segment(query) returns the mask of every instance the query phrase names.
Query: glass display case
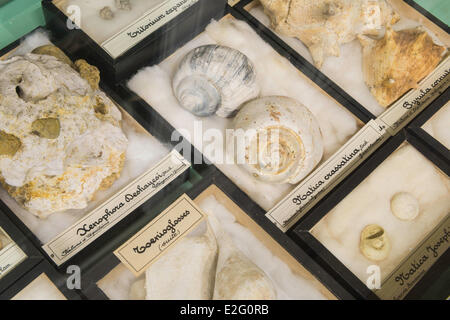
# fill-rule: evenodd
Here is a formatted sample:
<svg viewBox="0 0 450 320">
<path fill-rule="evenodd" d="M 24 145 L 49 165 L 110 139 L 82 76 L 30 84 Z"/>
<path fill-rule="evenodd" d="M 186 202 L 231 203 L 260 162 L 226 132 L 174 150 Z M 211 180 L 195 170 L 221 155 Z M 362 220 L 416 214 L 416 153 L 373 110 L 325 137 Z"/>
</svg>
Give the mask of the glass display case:
<svg viewBox="0 0 450 320">
<path fill-rule="evenodd" d="M 449 137 L 450 34 L 445 15 L 436 16 L 411 0 L 317 1 L 293 0 L 288 8 L 285 0 L 244 0 L 38 0 L 39 22 L 0 46 L 0 160 L 0 299 L 222 300 L 447 299 L 448 292 L 450 168 Z M 18 7 L 21 0 L 13 0 L 0 7 L 1 18 L 13 2 Z"/>
</svg>

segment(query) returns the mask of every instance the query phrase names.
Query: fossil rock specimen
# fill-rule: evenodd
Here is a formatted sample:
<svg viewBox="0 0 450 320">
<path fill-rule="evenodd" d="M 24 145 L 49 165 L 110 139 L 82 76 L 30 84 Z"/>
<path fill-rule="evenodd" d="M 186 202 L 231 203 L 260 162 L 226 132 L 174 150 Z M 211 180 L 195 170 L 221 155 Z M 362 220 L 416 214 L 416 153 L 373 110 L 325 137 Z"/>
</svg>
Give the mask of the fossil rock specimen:
<svg viewBox="0 0 450 320">
<path fill-rule="evenodd" d="M 34 49 L 31 53 L 43 55 L 48 55 L 56 57 L 56 58 L 72 67 L 73 63 L 69 57 L 59 48 L 53 45 L 45 45 Z"/>
<path fill-rule="evenodd" d="M 299 102 L 291 98 L 274 96 L 261 98 L 253 100 L 244 105 L 234 119 L 234 127 L 237 133 L 241 128 L 246 134 L 244 144 L 245 150 L 238 150 L 238 157 L 240 152 L 244 152 L 245 160 L 237 159 L 243 168 L 256 178 L 265 181 L 277 183 L 289 183 L 296 184 L 315 168 L 323 156 L 323 143 L 319 125 L 313 114 Z"/>
<path fill-rule="evenodd" d="M 393 103 L 410 89 L 416 87 L 418 82 L 425 77 L 439 64 L 446 50 L 444 47 L 437 45 L 426 31 L 419 28 L 398 31 L 388 28 L 382 39 L 376 40 L 361 35 L 359 38 L 363 46 L 363 70 L 366 84 L 379 103 L 384 107 L 386 107 Z"/>
<path fill-rule="evenodd" d="M 198 116 L 209 116 L 215 114 L 221 117 L 232 117 L 243 103 L 257 96 L 259 92 L 259 88 L 256 82 L 256 73 L 250 60 L 242 53 L 234 49 L 222 46 L 214 45 L 207 45 L 196 48 L 186 55 L 180 64 L 173 80 L 173 86 L 174 92 L 181 105 L 192 113 Z"/>
<path fill-rule="evenodd" d="M 375 261 L 381 261 L 387 258 L 390 252 L 391 247 L 389 239 L 385 233 L 384 229 L 377 225 L 372 224 L 365 227 L 361 233 L 360 245 L 360 249 L 363 255 L 370 260 Z"/>
<path fill-rule="evenodd" d="M 260 0 L 265 9 L 266 14 L 270 17 L 273 29 L 281 34 L 298 38 L 309 48 L 316 66 L 320 68 L 327 56 L 340 56 L 340 45 L 352 41 L 360 34 L 378 34 L 386 25 L 397 22 L 399 17 L 384 0 Z"/>
<path fill-rule="evenodd" d="M 112 101 L 108 99 L 104 93 L 93 89 L 86 80 L 67 64 L 50 55 L 28 54 L 0 62 L 0 150 L 0 181 L 9 193 L 13 197 L 30 212 L 42 218 L 59 211 L 85 208 L 98 189 L 109 186 L 119 176 L 123 166 L 128 142 L 120 126 L 122 115 Z M 103 104 L 101 118 L 96 110 L 99 104 Z"/>
</svg>

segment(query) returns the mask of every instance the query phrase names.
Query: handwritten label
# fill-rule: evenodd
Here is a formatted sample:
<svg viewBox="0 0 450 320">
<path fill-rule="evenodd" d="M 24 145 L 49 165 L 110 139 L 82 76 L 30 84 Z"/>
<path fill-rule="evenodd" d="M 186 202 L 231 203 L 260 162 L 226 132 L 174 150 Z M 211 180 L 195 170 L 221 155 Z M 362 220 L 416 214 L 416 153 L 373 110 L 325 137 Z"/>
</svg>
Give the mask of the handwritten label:
<svg viewBox="0 0 450 320">
<path fill-rule="evenodd" d="M 101 44 L 101 46 L 111 57 L 115 59 L 134 46 L 146 37 L 173 19 L 200 0 L 167 0 L 160 5 L 146 12 L 141 18 L 129 25 Z"/>
<path fill-rule="evenodd" d="M 28 257 L 26 255 L 22 250 L 6 233 L 1 227 L 0 229 L 0 233 L 2 236 L 0 240 L 2 240 L 2 246 L 0 252 L 0 279 L 2 278 L 10 271 Z"/>
<path fill-rule="evenodd" d="M 206 216 L 187 195 L 183 195 L 151 222 L 118 249 L 114 253 L 127 268 L 137 276 L 141 275 L 144 271 L 162 255 L 175 245 L 179 241 L 199 224 Z"/>
<path fill-rule="evenodd" d="M 336 185 L 352 172 L 357 166 L 378 148 L 387 138 L 385 126 L 379 125 L 377 121 L 372 120 L 366 125 L 360 131 L 330 158 L 311 174 L 285 198 L 269 212 L 265 215 L 284 232 L 290 228 Z"/>
<path fill-rule="evenodd" d="M 374 291 L 381 299 L 394 300 L 399 300 L 403 299 L 428 271 L 439 258 L 447 251 L 450 246 L 450 214 L 442 222 L 400 265 L 397 269 L 388 276 L 383 282 L 380 290 Z"/>
<path fill-rule="evenodd" d="M 427 77 L 420 83 L 417 89 L 412 90 L 386 110 L 379 118 L 382 121 L 387 125 L 389 133 L 392 135 L 396 134 L 410 122 L 416 116 L 425 108 L 430 104 L 450 86 L 450 55 Z"/>
<path fill-rule="evenodd" d="M 136 179 L 118 193 L 113 197 L 101 205 L 48 243 L 43 246 L 44 250 L 57 265 L 60 265 L 75 255 L 111 228 L 171 182 L 190 167 L 190 163 L 183 158 L 177 151 L 174 150 L 154 167 Z"/>
</svg>

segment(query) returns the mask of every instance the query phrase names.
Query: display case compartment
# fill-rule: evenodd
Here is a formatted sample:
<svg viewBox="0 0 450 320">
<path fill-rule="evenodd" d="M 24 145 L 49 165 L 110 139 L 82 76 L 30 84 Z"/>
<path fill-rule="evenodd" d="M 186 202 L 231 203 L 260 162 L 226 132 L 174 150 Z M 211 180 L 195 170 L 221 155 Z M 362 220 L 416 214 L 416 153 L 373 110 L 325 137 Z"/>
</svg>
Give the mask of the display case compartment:
<svg viewBox="0 0 450 320">
<path fill-rule="evenodd" d="M 0 236 L 2 244 L 0 250 L 1 271 L 0 276 L 0 298 L 3 298 L 3 292 L 9 288 L 30 270 L 44 260 L 44 258 L 39 251 L 28 238 L 26 234 L 22 233 L 13 223 L 9 218 L 2 213 L 0 213 Z M 4 210 L 4 204 L 0 202 L 0 211 Z"/>
<path fill-rule="evenodd" d="M 357 299 L 380 299 L 376 292 L 369 289 L 363 281 L 350 269 L 355 267 L 348 266 L 333 253 L 335 249 L 331 249 L 313 234 L 313 229 L 317 227 L 325 217 L 342 202 L 382 165 L 389 157 L 406 144 L 425 159 L 442 177 L 448 181 L 449 171 L 449 164 L 448 159 L 443 167 L 436 154 L 433 145 L 424 144 L 420 137 L 408 130 L 404 130 L 393 137 L 362 164 L 347 178 L 343 181 L 298 222 L 287 234 L 300 246 L 305 248 L 314 259 L 329 273 L 330 277 L 341 284 L 351 296 Z M 445 299 L 447 294 L 445 285 L 448 281 L 448 264 L 449 250 L 444 248 L 437 260 L 431 265 L 425 267 L 424 274 L 418 276 L 416 284 L 408 291 L 399 295 L 403 299 L 415 299 L 438 298 Z M 423 238 L 418 240 L 414 246 L 418 250 L 423 240 L 437 234 L 434 230 Z M 406 259 L 412 257 L 402 252 L 403 256 L 393 270 L 394 271 L 404 263 Z M 442 101 L 435 100 L 430 106 L 428 110 L 438 109 L 442 105 Z M 444 214 L 444 218 L 434 225 L 440 225 L 441 230 L 445 228 L 444 222 L 449 217 Z M 390 292 L 385 290 L 384 297 L 389 296 Z M 447 95 L 443 95 L 439 99 L 449 98 Z M 389 272 L 386 278 L 393 273 Z M 390 295 L 390 299 L 395 297 Z"/>
<path fill-rule="evenodd" d="M 262 30 L 271 38 L 289 53 L 293 60 L 297 61 L 313 74 L 316 74 L 318 79 L 323 79 L 333 87 L 338 96 L 345 96 L 348 101 L 351 101 L 351 105 L 362 112 L 371 114 L 370 117 L 374 119 L 386 113 L 390 108 L 395 107 L 400 109 L 399 102 L 410 93 L 415 90 L 410 90 L 401 97 L 397 98 L 395 102 L 391 102 L 387 108 L 381 106 L 370 92 L 364 81 L 362 71 L 362 62 L 360 67 L 355 67 L 354 60 L 358 63 L 362 59 L 360 45 L 356 49 L 353 43 L 341 45 L 341 54 L 339 58 L 333 57 L 328 57 L 332 62 L 325 61 L 324 66 L 320 69 L 314 65 L 310 54 L 307 47 L 299 40 L 293 37 L 281 36 L 271 29 L 269 19 L 263 11 L 262 6 L 257 0 L 241 0 L 233 7 L 245 16 L 247 20 L 251 22 L 254 27 Z M 441 45 L 447 48 L 450 46 L 450 36 L 448 27 L 430 14 L 423 15 L 423 10 L 418 11 L 418 5 L 412 5 L 413 1 L 396 0 L 392 0 L 395 9 L 399 10 L 401 16 L 406 22 L 402 22 L 402 28 L 414 28 L 418 21 L 433 33 L 433 37 L 438 38 Z M 439 92 L 430 97 L 435 99 Z M 448 86 L 448 79 L 447 83 L 443 89 L 444 91 Z M 357 50 L 357 54 L 351 54 Z M 441 73 L 435 77 L 438 78 Z M 347 57 L 345 61 L 344 56 Z M 413 115 L 410 120 L 415 116 Z"/>
<path fill-rule="evenodd" d="M 256 205 L 244 194 L 239 190 L 235 184 L 216 168 L 211 167 L 209 173 L 194 187 L 186 191 L 186 195 L 193 200 L 197 205 L 212 195 L 235 216 L 238 223 L 246 228 L 267 248 L 277 257 L 289 266 L 294 273 L 312 281 L 326 299 L 351 299 L 352 297 L 340 284 L 328 275 L 317 262 L 309 256 L 285 234 L 273 225 L 264 215 L 264 211 Z M 108 282 L 115 281 L 122 283 L 130 281 L 127 276 L 122 276 L 125 272 L 134 279 L 136 279 L 114 253 L 114 247 L 103 259 L 85 271 L 84 281 L 82 285 L 83 293 L 88 299 L 103 300 L 111 299 L 105 291 Z M 124 293 L 118 293 L 128 297 L 128 291 Z M 165 207 L 160 207 L 156 211 L 160 212 Z M 128 285 L 122 286 L 129 289 Z M 166 205 L 171 203 L 166 201 Z"/>
<path fill-rule="evenodd" d="M 83 298 L 78 289 L 69 289 L 67 285 L 66 280 L 49 262 L 44 260 L 42 261 L 19 279 L 11 286 L 0 295 L 1 300 L 82 300 Z"/>
<path fill-rule="evenodd" d="M 168 123 L 155 112 L 152 112 L 145 102 L 125 87 L 119 85 L 115 87 L 111 87 L 102 81 L 100 84 L 101 89 L 122 111 L 125 118 L 131 121 L 146 137 L 150 137 L 155 144 L 152 148 L 156 148 L 155 155 L 161 153 L 161 158 L 166 154 L 166 163 L 170 158 L 171 150 L 176 146 L 177 142 L 169 140 L 174 130 Z M 181 171 L 177 172 L 174 179 L 167 182 L 162 190 L 160 190 L 149 199 L 145 201 L 151 205 L 155 204 L 162 200 L 166 195 L 179 188 L 184 184 L 195 183 L 201 177 L 197 170 L 201 171 L 208 167 L 204 162 L 191 165 L 181 155 L 174 158 L 179 158 Z M 143 212 L 138 206 L 134 211 L 130 213 L 122 220 L 88 246 L 75 255 L 74 261 L 80 261 L 84 259 L 88 259 L 90 255 L 95 255 L 96 247 L 109 242 L 122 230 L 135 221 L 141 219 Z M 46 239 L 43 240 L 42 235 L 32 231 L 33 222 L 22 220 L 22 217 L 16 214 L 16 204 L 8 195 L 4 195 L 9 199 L 8 203 L 14 207 L 10 207 L 2 201 L 2 210 L 18 227 L 23 232 L 28 235 L 31 240 L 36 247 L 40 247 L 44 245 L 42 249 L 48 258 L 53 258 L 47 254 L 50 247 L 45 249 L 50 242 L 46 242 L 50 239 L 57 240 L 45 234 Z M 181 152 L 189 152 L 189 156 L 194 155 L 199 158 L 197 150 L 190 145 Z M 54 260 L 54 263 L 59 264 L 61 269 L 71 263 L 72 258 L 61 261 Z M 11 50 L 13 51 L 3 52 L 4 58 L 19 51 Z M 125 189 L 113 191 L 116 192 L 105 197 L 110 197 Z M 60 229 L 51 231 L 56 234 L 65 228 Z M 152 161 L 150 168 L 154 167 L 156 161 Z M 124 188 L 128 182 L 120 188 Z M 69 223 L 66 227 L 70 227 Z M 143 219 L 146 219 L 145 214 Z"/>
<path fill-rule="evenodd" d="M 114 45 L 114 51 L 107 52 L 100 42 L 94 40 L 82 29 L 74 28 L 73 21 L 69 23 L 70 20 L 62 8 L 64 1 L 43 0 L 43 5 L 47 26 L 52 32 L 52 41 L 72 58 L 85 57 L 102 71 L 102 76 L 109 82 L 113 84 L 125 79 L 134 73 L 141 67 L 149 63 L 157 63 L 169 55 L 180 46 L 200 32 L 211 19 L 220 17 L 224 14 L 225 6 L 225 0 L 189 0 L 191 6 L 180 13 L 174 19 L 170 19 L 155 30 L 147 29 L 144 33 L 152 32 L 143 36 L 139 35 L 140 41 L 117 50 L 117 40 Z M 163 6 L 172 3 L 186 3 L 187 1 L 164 0 Z M 133 40 L 121 38 L 118 42 L 118 46 Z M 126 38 L 127 30 L 126 28 L 122 30 L 122 36 Z M 116 38 L 120 38 L 120 31 Z M 160 9 L 167 10 L 164 6 Z"/>
</svg>

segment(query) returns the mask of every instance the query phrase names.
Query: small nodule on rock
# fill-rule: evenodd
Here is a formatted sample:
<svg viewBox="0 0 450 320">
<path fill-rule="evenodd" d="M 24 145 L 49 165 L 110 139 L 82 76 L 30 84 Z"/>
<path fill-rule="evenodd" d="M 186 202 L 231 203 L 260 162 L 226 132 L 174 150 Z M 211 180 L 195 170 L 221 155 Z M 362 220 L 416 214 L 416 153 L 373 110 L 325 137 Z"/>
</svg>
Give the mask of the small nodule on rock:
<svg viewBox="0 0 450 320">
<path fill-rule="evenodd" d="M 114 14 L 110 7 L 109 6 L 105 6 L 105 7 L 101 9 L 99 13 L 101 18 L 107 20 L 112 20 L 114 18 Z"/>
<path fill-rule="evenodd" d="M 65 63 L 69 65 L 70 66 L 74 65 L 73 64 L 72 60 L 60 49 L 57 47 L 53 45 L 46 45 L 35 48 L 32 52 L 34 54 L 47 55 L 52 56 Z"/>
<path fill-rule="evenodd" d="M 398 219 L 406 221 L 413 220 L 419 215 L 419 203 L 417 199 L 411 194 L 407 192 L 399 192 L 392 197 L 390 205 L 392 212 Z"/>
<path fill-rule="evenodd" d="M 60 133 L 60 123 L 59 119 L 55 118 L 40 118 L 42 119 L 35 120 L 32 124 L 32 133 L 42 138 L 51 139 L 56 139 L 59 137 Z"/>
<path fill-rule="evenodd" d="M 373 224 L 365 227 L 361 233 L 360 242 L 360 249 L 363 255 L 368 259 L 372 261 L 381 261 L 387 258 L 390 252 L 391 247 L 390 242 L 388 238 L 385 233 L 384 229 L 377 225 Z"/>
<path fill-rule="evenodd" d="M 0 131 L 0 156 L 6 155 L 7 156 L 14 156 L 20 148 L 22 144 L 20 140 L 20 139 L 13 135 L 7 133 L 3 131 Z"/>
<path fill-rule="evenodd" d="M 115 0 L 115 4 L 117 8 L 121 10 L 125 10 L 129 11 L 132 10 L 131 1 L 129 0 Z"/>
<path fill-rule="evenodd" d="M 75 64 L 76 70 L 80 73 L 81 77 L 87 81 L 93 90 L 98 90 L 99 88 L 100 76 L 100 72 L 98 68 L 89 64 L 86 60 L 82 59 L 75 61 Z"/>
</svg>

